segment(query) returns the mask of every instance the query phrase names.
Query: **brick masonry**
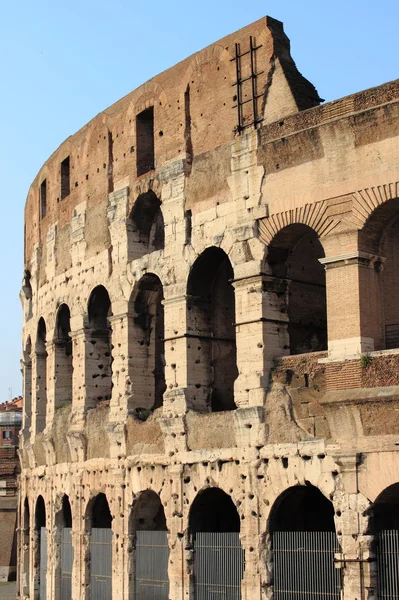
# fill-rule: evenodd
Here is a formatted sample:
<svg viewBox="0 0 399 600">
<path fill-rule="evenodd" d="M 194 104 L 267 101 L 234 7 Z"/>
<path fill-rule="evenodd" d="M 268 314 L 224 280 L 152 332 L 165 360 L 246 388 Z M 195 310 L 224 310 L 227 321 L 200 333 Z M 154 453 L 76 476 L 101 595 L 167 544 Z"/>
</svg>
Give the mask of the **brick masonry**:
<svg viewBox="0 0 399 600">
<path fill-rule="evenodd" d="M 343 599 L 376 598 L 377 584 L 370 516 L 384 491 L 399 482 L 399 457 L 397 445 L 399 397 L 396 378 L 395 334 L 399 319 L 391 290 L 397 275 L 398 159 L 399 81 L 322 105 L 314 87 L 296 69 L 282 25 L 268 16 L 217 42 L 156 77 L 98 115 L 57 149 L 40 170 L 29 190 L 25 210 L 25 270 L 21 295 L 23 310 L 24 423 L 21 438 L 19 589 L 21 597 L 37 599 L 39 586 L 40 526 L 48 528 L 47 600 L 60 598 L 60 531 L 71 520 L 74 551 L 72 599 L 89 600 L 90 531 L 97 518 L 96 501 L 109 504 L 102 520 L 112 527 L 112 597 L 117 600 L 131 599 L 135 572 L 134 534 L 138 528 L 167 527 L 170 555 L 168 572 L 170 600 L 193 598 L 193 511 L 211 499 L 222 489 L 234 505 L 246 560 L 242 588 L 242 600 L 273 598 L 272 515 L 283 494 L 313 486 L 329 501 L 343 558 Z M 259 101 L 245 103 L 238 119 L 237 94 L 251 101 L 251 85 L 236 86 L 235 48 L 249 49 L 250 37 L 255 40 Z M 69 164 L 69 194 L 65 195 L 65 165 L 61 182 L 61 165 Z M 242 67 L 243 80 L 251 73 L 248 61 Z"/>
</svg>

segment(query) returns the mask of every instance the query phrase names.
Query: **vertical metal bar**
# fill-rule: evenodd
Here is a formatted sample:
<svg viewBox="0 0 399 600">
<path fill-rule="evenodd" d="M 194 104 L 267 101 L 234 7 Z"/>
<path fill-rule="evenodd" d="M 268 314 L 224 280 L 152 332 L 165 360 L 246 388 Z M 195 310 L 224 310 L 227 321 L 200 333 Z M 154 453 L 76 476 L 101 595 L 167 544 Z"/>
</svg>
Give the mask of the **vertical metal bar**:
<svg viewBox="0 0 399 600">
<path fill-rule="evenodd" d="M 238 120 L 238 131 L 240 132 L 242 128 L 242 123 L 241 112 L 242 108 L 241 103 L 241 65 L 240 48 L 240 44 L 236 42 L 235 46 L 236 62 L 236 70 L 237 92 L 237 98 Z"/>
<path fill-rule="evenodd" d="M 257 106 L 257 100 L 256 81 L 255 72 L 254 57 L 255 51 L 253 43 L 253 39 L 250 35 L 250 53 L 251 75 L 252 90 L 253 110 L 253 115 L 254 127 L 256 127 L 258 121 Z"/>
</svg>

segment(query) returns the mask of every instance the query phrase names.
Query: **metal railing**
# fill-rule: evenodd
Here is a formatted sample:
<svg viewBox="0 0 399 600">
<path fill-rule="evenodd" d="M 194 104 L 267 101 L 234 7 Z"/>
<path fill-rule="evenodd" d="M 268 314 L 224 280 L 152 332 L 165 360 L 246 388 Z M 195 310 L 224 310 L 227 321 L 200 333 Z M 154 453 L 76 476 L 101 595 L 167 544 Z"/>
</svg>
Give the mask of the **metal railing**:
<svg viewBox="0 0 399 600">
<path fill-rule="evenodd" d="M 332 532 L 300 532 L 274 532 L 272 536 L 274 575 L 274 592 L 273 599 L 278 600 L 312 600 L 321 599 L 340 600 L 341 594 L 341 573 L 334 563 L 334 557 L 338 549 L 336 534 Z"/>
<path fill-rule="evenodd" d="M 377 556 L 378 588 L 378 596 L 379 600 L 399 600 L 399 531 L 393 530 L 385 530 L 378 535 Z"/>
<path fill-rule="evenodd" d="M 194 544 L 194 562 L 195 596 L 196 600 L 213 600 L 221 598 L 225 600 L 241 600 L 241 583 L 244 572 L 244 551 L 241 546 L 239 533 L 218 533 L 202 532 L 196 534 Z"/>
<path fill-rule="evenodd" d="M 142 600 L 168 600 L 169 596 L 169 585 L 168 570 L 169 556 L 168 535 L 167 531 L 137 531 L 135 548 L 136 550 L 135 573 L 135 598 Z"/>
</svg>

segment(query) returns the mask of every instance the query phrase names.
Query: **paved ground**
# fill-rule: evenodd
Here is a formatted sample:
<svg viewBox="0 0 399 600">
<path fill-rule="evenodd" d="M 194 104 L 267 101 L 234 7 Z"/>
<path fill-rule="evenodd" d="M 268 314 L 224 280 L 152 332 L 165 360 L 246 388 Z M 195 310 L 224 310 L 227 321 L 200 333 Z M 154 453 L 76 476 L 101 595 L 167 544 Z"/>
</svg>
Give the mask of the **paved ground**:
<svg viewBox="0 0 399 600">
<path fill-rule="evenodd" d="M 16 585 L 15 581 L 10 583 L 0 583 L 0 600 L 15 600 L 16 598 Z"/>
</svg>

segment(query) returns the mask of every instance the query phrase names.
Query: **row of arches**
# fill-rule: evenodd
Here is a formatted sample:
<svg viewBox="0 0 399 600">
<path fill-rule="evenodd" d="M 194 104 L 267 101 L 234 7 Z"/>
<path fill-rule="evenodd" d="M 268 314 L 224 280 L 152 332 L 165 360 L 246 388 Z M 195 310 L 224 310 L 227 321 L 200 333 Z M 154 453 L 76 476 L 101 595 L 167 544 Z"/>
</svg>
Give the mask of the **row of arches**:
<svg viewBox="0 0 399 600">
<path fill-rule="evenodd" d="M 193 383 L 202 382 L 197 386 L 206 390 L 206 402 L 213 411 L 234 409 L 234 381 L 237 377 L 235 327 L 235 305 L 232 266 L 226 254 L 218 248 L 210 248 L 199 257 L 191 270 L 187 283 L 188 347 Z M 129 304 L 127 319 L 128 336 L 126 357 L 129 388 L 128 408 L 154 410 L 162 406 L 165 389 L 165 328 L 163 298 L 163 286 L 158 276 L 148 272 L 139 280 L 132 293 Z M 57 311 L 54 338 L 49 340 L 45 321 L 42 316 L 38 323 L 35 346 L 29 336 L 25 348 L 25 411 L 28 416 L 32 410 L 32 389 L 35 389 L 35 433 L 43 431 L 46 421 L 49 380 L 48 355 L 53 352 L 54 382 L 53 386 L 54 410 L 72 402 L 73 397 L 74 349 L 70 310 L 67 304 L 62 304 Z M 106 288 L 100 284 L 91 292 L 87 305 L 87 314 L 85 330 L 85 389 L 87 406 L 92 409 L 99 401 L 111 399 L 112 394 L 115 351 L 113 341 L 113 310 L 109 294 Z M 32 377 L 36 383 L 32 387 Z"/>
<path fill-rule="evenodd" d="M 263 557 L 272 573 L 270 580 L 274 591 L 273 598 L 282 599 L 289 593 L 312 597 L 340 598 L 342 582 L 335 558 L 340 549 L 335 527 L 335 513 L 333 504 L 319 489 L 308 483 L 289 488 L 274 501 L 265 531 L 267 552 Z M 219 488 L 207 488 L 197 494 L 190 508 L 185 546 L 192 584 L 192 598 L 208 600 L 209 594 L 218 593 L 227 598 L 240 598 L 245 572 L 245 552 L 253 552 L 254 540 L 247 539 L 243 545 L 240 536 L 242 517 L 231 496 Z M 153 490 L 145 490 L 133 502 L 129 515 L 128 530 L 127 565 L 132 588 L 129 597 L 168 598 L 170 546 L 176 544 L 168 530 L 165 512 L 160 498 Z M 114 573 L 112 566 L 112 534 L 113 520 L 106 495 L 100 492 L 88 502 L 85 514 L 85 535 L 89 539 L 84 560 L 85 568 L 84 579 L 90 582 L 90 598 L 111 599 Z M 39 495 L 35 504 L 33 536 L 30 536 L 30 516 L 29 501 L 25 499 L 23 520 L 25 588 L 33 585 L 36 594 L 32 597 L 42 600 L 46 599 L 48 526 L 44 499 Z M 73 569 L 82 569 L 74 561 L 74 543 L 70 533 L 76 530 L 69 499 L 65 494 L 55 518 L 56 529 L 53 533 L 58 560 L 53 565 L 59 598 L 64 598 L 66 589 L 71 596 L 72 584 L 71 574 Z M 378 555 L 380 536 L 395 532 L 399 539 L 399 522 L 397 516 L 399 504 L 399 484 L 395 484 L 383 491 L 369 511 L 369 535 L 373 536 L 372 551 Z M 387 568 L 392 570 L 390 578 L 399 582 L 399 571 L 378 561 L 378 584 L 381 591 Z M 34 569 L 32 580 L 29 575 L 30 564 Z M 320 574 L 314 573 L 313 569 L 321 569 Z M 32 551 L 33 561 L 28 560 Z"/>
<path fill-rule="evenodd" d="M 186 290 L 186 323 L 183 335 L 187 340 L 187 381 L 198 397 L 201 410 L 230 410 L 235 408 L 234 383 L 238 375 L 237 361 L 235 292 L 233 267 L 227 254 L 221 248 L 209 247 L 197 258 L 189 273 Z M 275 326 L 281 345 L 272 350 L 280 355 L 297 354 L 327 350 L 327 294 L 324 250 L 316 232 L 307 225 L 297 223 L 283 227 L 273 238 L 268 247 L 264 291 L 273 296 Z M 165 332 L 163 284 L 156 274 L 147 273 L 136 284 L 129 303 L 127 362 L 128 378 L 128 407 L 152 410 L 162 405 L 165 388 Z M 375 349 L 399 347 L 399 287 L 396 283 L 399 271 L 399 230 L 397 208 L 389 203 L 376 210 L 366 227 L 362 244 L 370 250 L 380 252 L 385 258 L 371 261 L 370 254 L 359 253 L 358 259 L 368 267 L 356 275 L 367 293 L 374 298 L 373 306 L 360 309 L 369 318 L 360 320 L 361 327 L 368 327 L 373 336 Z M 29 413 L 31 393 L 34 386 L 36 431 L 41 431 L 45 428 L 48 391 L 48 355 L 49 343 L 54 354 L 53 392 L 55 409 L 73 400 L 73 346 L 71 342 L 70 309 L 65 303 L 58 308 L 53 339 L 48 340 L 47 326 L 43 316 L 39 319 L 35 341 L 28 337 L 25 348 L 25 390 L 26 406 Z M 85 386 L 87 407 L 94 407 L 98 401 L 110 399 L 112 394 L 114 349 L 112 339 L 113 308 L 107 289 L 101 285 L 93 289 L 87 303 L 85 363 Z M 135 218 L 138 227 L 148 241 L 150 235 L 157 236 L 160 206 L 154 200 L 144 198 Z M 35 384 L 32 388 L 32 354 L 35 358 L 34 373 Z M 339 313 L 335 300 L 331 300 L 331 312 Z M 358 313 L 352 310 L 354 321 Z M 342 335 L 338 329 L 333 336 Z"/>
</svg>

